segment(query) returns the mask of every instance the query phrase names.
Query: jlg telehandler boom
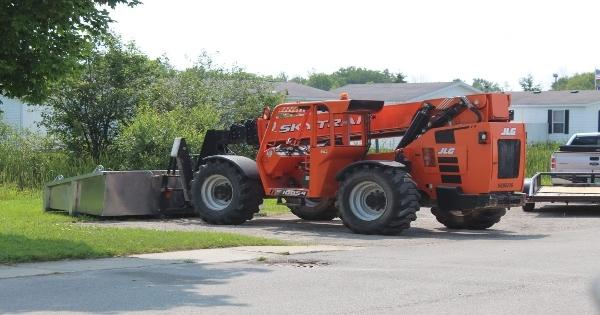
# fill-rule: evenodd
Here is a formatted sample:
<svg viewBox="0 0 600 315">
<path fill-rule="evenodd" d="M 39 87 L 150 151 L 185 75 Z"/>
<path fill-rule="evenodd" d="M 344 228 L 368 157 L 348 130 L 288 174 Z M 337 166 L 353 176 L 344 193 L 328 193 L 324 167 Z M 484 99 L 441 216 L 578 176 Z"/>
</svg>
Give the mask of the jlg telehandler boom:
<svg viewBox="0 0 600 315">
<path fill-rule="evenodd" d="M 481 94 L 461 97 L 428 100 L 420 102 L 384 105 L 383 101 L 353 100 L 342 94 L 341 100 L 287 103 L 265 110 L 260 118 L 233 126 L 228 130 L 212 130 L 207 133 L 188 194 L 197 214 L 207 222 L 217 224 L 240 224 L 253 217 L 265 197 L 276 198 L 300 218 L 310 220 L 330 220 L 339 215 L 344 224 L 354 232 L 369 234 L 395 234 L 409 227 L 421 205 L 429 205 L 438 221 L 450 228 L 485 229 L 497 223 L 509 207 L 523 205 L 522 189 L 525 161 L 525 132 L 523 124 L 510 122 L 509 111 L 510 96 L 503 94 Z M 259 146 L 256 160 L 228 154 L 227 144 L 246 143 Z M 372 152 L 370 145 L 373 139 L 400 138 L 396 147 L 382 153 Z"/>
</svg>

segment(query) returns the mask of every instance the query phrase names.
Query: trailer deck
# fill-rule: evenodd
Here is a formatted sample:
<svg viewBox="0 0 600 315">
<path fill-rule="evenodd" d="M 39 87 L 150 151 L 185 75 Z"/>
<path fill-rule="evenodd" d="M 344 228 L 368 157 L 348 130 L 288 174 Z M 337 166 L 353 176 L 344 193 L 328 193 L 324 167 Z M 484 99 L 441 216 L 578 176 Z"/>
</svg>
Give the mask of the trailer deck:
<svg viewBox="0 0 600 315">
<path fill-rule="evenodd" d="M 600 182 L 597 182 L 598 173 L 582 172 L 541 172 L 532 177 L 528 188 L 526 185 L 527 203 L 544 202 L 584 203 L 600 203 Z M 545 179 L 550 177 L 550 181 Z"/>
</svg>

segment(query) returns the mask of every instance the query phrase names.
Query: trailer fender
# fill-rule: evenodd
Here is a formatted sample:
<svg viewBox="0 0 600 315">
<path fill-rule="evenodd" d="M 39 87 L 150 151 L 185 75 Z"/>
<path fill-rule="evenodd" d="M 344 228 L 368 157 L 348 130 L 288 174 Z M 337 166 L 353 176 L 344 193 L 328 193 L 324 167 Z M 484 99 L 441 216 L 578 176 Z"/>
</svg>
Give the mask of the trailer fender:
<svg viewBox="0 0 600 315">
<path fill-rule="evenodd" d="M 524 193 L 528 196 L 529 196 L 529 192 L 531 184 L 531 178 L 525 178 L 524 180 L 523 193 Z"/>
<path fill-rule="evenodd" d="M 257 167 L 256 161 L 249 158 L 243 156 L 231 155 L 214 155 L 206 157 L 201 161 L 205 162 L 215 160 L 220 160 L 229 163 L 233 165 L 243 174 L 247 177 L 253 179 L 259 179 L 259 175 Z"/>
<path fill-rule="evenodd" d="M 337 181 L 342 181 L 353 169 L 358 168 L 365 166 L 377 166 L 384 167 L 397 168 L 402 169 L 408 171 L 408 169 L 406 165 L 402 163 L 396 161 L 380 160 L 365 160 L 356 162 L 350 164 L 343 169 L 337 173 L 336 178 Z"/>
</svg>

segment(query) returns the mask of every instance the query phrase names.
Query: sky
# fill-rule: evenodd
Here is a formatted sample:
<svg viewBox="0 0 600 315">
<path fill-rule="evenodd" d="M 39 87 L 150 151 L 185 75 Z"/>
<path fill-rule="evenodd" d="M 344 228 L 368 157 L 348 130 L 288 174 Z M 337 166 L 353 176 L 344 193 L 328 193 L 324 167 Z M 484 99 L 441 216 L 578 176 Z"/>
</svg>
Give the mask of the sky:
<svg viewBox="0 0 600 315">
<path fill-rule="evenodd" d="M 111 12 L 113 30 L 125 40 L 134 41 L 141 50 L 153 58 L 166 55 L 174 66 L 181 69 L 191 66 L 203 52 L 209 53 L 217 63 L 226 66 L 239 66 L 250 72 L 266 75 L 276 75 L 284 71 L 289 77 L 306 76 L 312 72 L 330 73 L 342 67 L 353 66 L 404 73 L 410 82 L 443 82 L 458 78 L 470 84 L 473 78 L 482 78 L 496 82 L 508 90 L 521 90 L 517 80 L 529 74 L 545 89 L 549 88 L 555 72 L 561 76 L 593 71 L 600 66 L 600 0 L 545 1 L 527 0 L 434 1 L 430 0 L 397 1 L 371 0 L 367 1 L 303 0 L 278 1 L 260 0 L 247 1 L 227 0 L 210 1 L 190 0 L 142 0 L 143 4 L 131 8 L 121 5 Z"/>
</svg>

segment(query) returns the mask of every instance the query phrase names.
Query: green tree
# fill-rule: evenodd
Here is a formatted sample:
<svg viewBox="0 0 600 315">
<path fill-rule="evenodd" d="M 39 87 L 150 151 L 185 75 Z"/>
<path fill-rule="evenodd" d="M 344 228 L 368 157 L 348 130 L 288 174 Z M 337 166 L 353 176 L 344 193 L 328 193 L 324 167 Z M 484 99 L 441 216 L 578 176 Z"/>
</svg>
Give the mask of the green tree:
<svg viewBox="0 0 600 315">
<path fill-rule="evenodd" d="M 345 68 L 341 68 L 332 74 L 335 79 L 334 80 L 341 86 L 348 84 L 380 83 L 404 83 L 405 77 L 402 73 L 394 74 L 387 69 L 382 71 L 374 70 L 358 67 L 347 67 Z"/>
<path fill-rule="evenodd" d="M 266 80 L 266 81 L 275 82 L 286 82 L 291 81 L 288 77 L 288 75 L 284 72 L 280 72 L 279 74 L 275 76 L 271 75 L 267 75 L 262 78 Z"/>
<path fill-rule="evenodd" d="M 594 90 L 595 86 L 594 81 L 595 77 L 593 72 L 586 72 L 584 73 L 576 73 L 571 76 L 566 76 L 559 78 L 556 82 L 552 84 L 552 90 Z"/>
<path fill-rule="evenodd" d="M 165 75 L 159 77 L 146 89 L 145 98 L 128 124 L 123 124 L 116 142 L 116 150 L 120 153 L 124 167 L 133 168 L 157 167 L 165 164 L 169 146 L 175 137 L 186 137 L 191 148 L 197 152 L 207 129 L 214 128 L 229 128 L 232 124 L 243 120 L 257 118 L 265 106 L 271 106 L 281 101 L 281 95 L 273 92 L 273 77 L 261 77 L 244 71 L 238 67 L 228 68 L 215 64 L 210 56 L 203 53 L 193 67 L 180 71 L 168 68 Z M 236 154 L 251 154 L 252 150 L 249 146 L 234 146 Z"/>
<path fill-rule="evenodd" d="M 288 80 L 288 75 L 284 72 L 280 72 L 274 79 L 274 81 L 281 82 L 287 82 Z"/>
<path fill-rule="evenodd" d="M 192 152 L 199 152 L 206 130 L 217 127 L 219 120 L 219 114 L 213 107 L 201 104 L 191 107 L 177 105 L 169 111 L 162 111 L 155 107 L 147 105 L 140 106 L 130 124 L 123 127 L 115 143 L 123 168 L 128 169 L 156 169 L 164 166 L 174 138 L 184 136 Z"/>
<path fill-rule="evenodd" d="M 540 84 L 535 84 L 533 77 L 531 74 L 526 75 L 528 76 L 519 79 L 519 83 L 524 91 L 539 91 L 542 89 L 541 88 Z"/>
<path fill-rule="evenodd" d="M 149 103 L 154 106 L 168 111 L 179 105 L 189 107 L 204 105 L 210 106 L 219 112 L 218 124 L 222 127 L 227 127 L 242 120 L 255 118 L 260 115 L 264 106 L 272 106 L 281 101 L 280 95 L 273 92 L 273 84 L 265 78 L 246 72 L 237 67 L 227 68 L 214 64 L 210 57 L 204 53 L 193 67 L 173 74 L 159 80 L 151 87 L 152 91 Z"/>
<path fill-rule="evenodd" d="M 406 77 L 402 72 L 393 73 L 386 69 L 382 71 L 366 69 L 367 68 L 355 67 L 349 67 L 341 68 L 331 74 L 319 73 L 311 73 L 307 79 L 295 77 L 291 81 L 308 85 L 317 88 L 325 90 L 329 90 L 348 84 L 382 83 L 406 83 Z"/>
<path fill-rule="evenodd" d="M 474 78 L 473 81 L 472 86 L 482 91 L 487 92 L 500 91 L 502 90 L 499 85 L 500 84 L 490 81 L 480 78 Z"/>
<path fill-rule="evenodd" d="M 145 90 L 159 77 L 166 73 L 165 67 L 160 61 L 150 60 L 136 49 L 132 44 L 124 45 L 115 39 L 111 39 L 103 46 L 95 49 L 83 64 L 83 70 L 61 81 L 48 100 L 50 110 L 43 114 L 42 125 L 46 127 L 50 134 L 55 136 L 71 151 L 79 155 L 88 155 L 98 162 L 102 154 L 107 154 L 110 146 L 118 134 L 120 126 L 129 122 L 130 118 L 134 115 L 136 106 L 145 99 Z"/>
<path fill-rule="evenodd" d="M 288 81 L 293 82 L 301 84 L 307 84 L 307 79 L 302 77 L 297 76 L 293 78 Z"/>
<path fill-rule="evenodd" d="M 395 75 L 394 83 L 407 83 L 406 79 L 406 75 L 400 72 Z"/>
<path fill-rule="evenodd" d="M 348 67 L 344 68 L 341 68 L 332 74 L 337 82 L 338 82 L 340 86 L 348 84 L 380 83 L 390 83 L 394 81 L 394 76 L 387 69 L 383 71 L 371 70 L 365 68 L 355 67 Z"/>
<path fill-rule="evenodd" d="M 339 86 L 338 84 L 332 75 L 327 74 L 323 73 L 315 73 L 311 74 L 306 82 L 307 85 L 318 89 L 325 90 L 329 90 L 333 88 L 335 88 Z"/>
<path fill-rule="evenodd" d="M 0 94 L 11 97 L 19 97 L 34 103 L 39 103 L 49 94 L 53 83 L 69 74 L 79 67 L 79 62 L 94 48 L 93 42 L 107 33 L 111 20 L 106 6 L 113 8 L 120 3 L 132 6 L 139 4 L 140 0 L 54 0 L 50 1 L 32 0 L 0 0 Z"/>
</svg>

